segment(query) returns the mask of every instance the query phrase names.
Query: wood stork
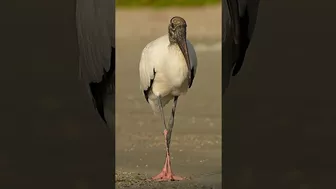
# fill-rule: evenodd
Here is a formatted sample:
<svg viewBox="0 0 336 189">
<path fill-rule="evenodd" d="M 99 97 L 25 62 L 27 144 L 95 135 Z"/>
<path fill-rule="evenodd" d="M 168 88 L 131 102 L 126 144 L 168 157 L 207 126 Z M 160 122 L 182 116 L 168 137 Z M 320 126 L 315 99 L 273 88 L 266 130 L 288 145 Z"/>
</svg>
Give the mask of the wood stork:
<svg viewBox="0 0 336 189">
<path fill-rule="evenodd" d="M 115 50 L 114 43 L 115 45 L 114 26 L 114 0 L 77 0 L 76 5 L 76 19 L 78 39 L 79 49 L 79 59 L 80 77 L 85 82 L 94 105 L 99 114 L 106 124 L 111 128 L 114 124 L 114 103 L 115 61 Z"/>
<path fill-rule="evenodd" d="M 185 94 L 192 85 L 196 73 L 197 65 L 197 60 L 196 53 L 192 44 L 186 38 L 186 31 L 187 23 L 183 18 L 176 16 L 171 19 L 168 28 L 168 34 L 161 37 L 151 42 L 143 49 L 139 65 L 140 81 L 140 87 L 144 94 L 145 98 L 150 105 L 155 114 L 160 113 L 163 121 L 166 150 L 166 158 L 162 172 L 156 176 L 151 179 L 162 181 L 165 180 L 182 180 L 183 178 L 173 174 L 171 167 L 170 156 L 170 143 L 171 135 L 174 123 L 174 117 L 178 99 L 180 95 Z M 170 120 L 169 118 L 168 127 L 166 124 L 163 107 L 173 99 L 173 105 Z"/>
<path fill-rule="evenodd" d="M 223 76 L 224 86 L 223 90 L 228 87 L 231 74 L 234 76 L 239 72 L 243 64 L 246 52 L 249 46 L 254 30 L 257 18 L 258 8 L 259 4 L 259 0 L 225 0 L 223 7 L 224 19 L 223 27 L 223 31 L 222 56 L 223 60 L 222 72 Z"/>
</svg>

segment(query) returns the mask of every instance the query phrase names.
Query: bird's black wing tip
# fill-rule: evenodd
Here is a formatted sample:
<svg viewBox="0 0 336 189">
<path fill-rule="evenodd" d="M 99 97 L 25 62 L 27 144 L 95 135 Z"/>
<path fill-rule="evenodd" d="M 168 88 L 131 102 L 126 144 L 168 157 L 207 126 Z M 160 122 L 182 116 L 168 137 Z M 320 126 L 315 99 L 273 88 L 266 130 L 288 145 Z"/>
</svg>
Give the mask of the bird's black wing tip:
<svg viewBox="0 0 336 189">
<path fill-rule="evenodd" d="M 150 84 L 148 88 L 147 89 L 143 91 L 146 101 L 149 103 L 148 100 L 148 96 L 150 90 L 151 90 L 156 74 L 156 72 L 154 68 L 153 70 L 153 79 L 150 80 Z"/>
<path fill-rule="evenodd" d="M 146 101 L 149 103 L 148 100 L 148 95 L 149 89 L 143 91 Z"/>
<path fill-rule="evenodd" d="M 195 77 L 194 68 L 192 68 L 191 71 L 191 76 L 189 86 L 190 89 L 193 83 L 194 77 Z"/>
<path fill-rule="evenodd" d="M 235 65 L 235 66 L 232 72 L 232 76 L 236 76 L 239 72 L 241 68 L 241 66 Z"/>
</svg>

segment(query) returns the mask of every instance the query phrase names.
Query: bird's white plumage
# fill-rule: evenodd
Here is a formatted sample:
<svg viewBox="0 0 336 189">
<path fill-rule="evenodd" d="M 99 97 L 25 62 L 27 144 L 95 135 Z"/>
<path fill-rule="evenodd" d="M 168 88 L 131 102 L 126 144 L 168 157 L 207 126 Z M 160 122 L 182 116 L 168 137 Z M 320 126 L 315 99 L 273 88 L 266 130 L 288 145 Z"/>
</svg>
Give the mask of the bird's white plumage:
<svg viewBox="0 0 336 189">
<path fill-rule="evenodd" d="M 151 84 L 151 80 L 153 80 L 152 86 L 148 93 L 148 101 L 152 108 L 155 113 L 159 111 L 159 108 L 157 98 L 160 94 L 163 107 L 171 100 L 176 96 L 180 96 L 181 94 L 185 94 L 188 90 L 188 70 L 185 59 L 181 51 L 177 45 L 170 45 L 169 39 L 168 35 L 165 35 L 151 42 L 143 49 L 139 66 L 140 80 L 140 87 L 142 91 L 148 90 Z M 196 75 L 197 65 L 197 58 L 196 53 L 192 44 L 187 39 L 187 45 L 191 67 L 194 73 L 194 77 Z"/>
</svg>

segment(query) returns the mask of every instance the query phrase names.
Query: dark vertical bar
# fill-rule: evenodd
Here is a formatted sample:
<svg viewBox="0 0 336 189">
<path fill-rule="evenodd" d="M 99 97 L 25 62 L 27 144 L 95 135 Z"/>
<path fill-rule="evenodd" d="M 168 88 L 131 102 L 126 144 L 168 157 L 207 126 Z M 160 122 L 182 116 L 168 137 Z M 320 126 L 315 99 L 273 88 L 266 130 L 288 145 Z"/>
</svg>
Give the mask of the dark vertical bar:
<svg viewBox="0 0 336 189">
<path fill-rule="evenodd" d="M 111 61 L 113 61 L 111 67 L 114 71 L 113 76 L 113 86 L 112 90 L 113 96 L 112 101 L 113 106 L 112 107 L 112 114 L 111 114 L 113 117 L 112 124 L 113 122 L 112 131 L 113 131 L 112 136 L 112 146 L 113 152 L 112 169 L 113 177 L 112 175 L 113 181 L 113 188 L 116 188 L 116 138 L 115 140 L 116 134 L 116 124 L 115 120 L 116 110 L 115 104 L 116 88 L 116 84 L 115 80 L 116 76 L 116 41 L 115 37 L 116 33 L 116 26 L 115 22 L 116 18 L 116 4 L 115 0 L 112 1 L 114 2 L 113 5 L 114 5 L 113 10 L 113 20 L 112 18 L 113 24 L 112 44 L 113 46 L 112 53 L 113 59 L 111 56 Z"/>
<path fill-rule="evenodd" d="M 0 80 L 1 87 L 0 102 L 0 188 L 22 188 L 51 189 L 55 188 L 73 189 L 77 188 L 94 189 L 98 188 L 107 189 L 113 188 L 114 168 L 114 137 L 105 126 L 96 112 L 87 91 L 82 82 L 78 80 L 78 59 L 79 55 L 77 38 L 75 12 L 76 0 L 45 1 L 41 0 L 33 0 L 31 1 L 14 1 L 1 7 L 1 39 Z"/>
<path fill-rule="evenodd" d="M 336 6 L 334 1 L 305 1 L 305 3 L 283 0 L 285 1 L 261 1 L 255 30 L 241 71 L 237 77 L 231 78 L 230 84 L 223 97 L 223 180 L 224 188 L 234 189 L 263 188 L 284 189 L 305 188 L 309 189 L 322 188 L 335 188 L 336 168 L 335 158 L 336 154 L 332 150 L 335 143 L 335 132 L 336 118 L 335 112 L 336 103 L 335 99 L 336 91 L 334 86 L 335 76 L 334 72 L 335 66 L 334 46 L 335 42 L 335 28 L 333 22 L 335 15 L 331 8 Z M 225 51 L 225 44 L 223 44 L 223 65 L 227 59 L 229 50 Z M 222 74 L 227 73 L 229 70 L 222 70 Z M 225 75 L 223 75 L 223 84 L 225 81 Z"/>
<path fill-rule="evenodd" d="M 232 120 L 239 119 L 239 116 L 232 114 L 232 111 L 227 107 L 234 108 L 234 106 L 230 106 L 230 99 L 228 99 L 226 94 L 230 87 L 230 82 L 236 78 L 231 78 L 232 72 L 237 54 L 237 43 L 240 38 L 239 33 L 242 33 L 238 30 L 237 32 L 238 40 L 234 33 L 235 29 L 238 28 L 239 30 L 239 19 L 231 17 L 240 14 L 233 8 L 237 8 L 237 1 L 233 0 L 224 0 L 222 3 L 222 92 L 223 90 L 222 97 L 222 168 L 222 185 L 224 189 L 227 188 L 234 189 L 238 188 L 238 183 L 242 181 L 238 180 L 242 165 L 241 156 L 241 145 L 240 128 L 233 124 Z M 229 11 L 229 6 L 231 7 Z M 236 28 L 234 25 L 235 22 Z"/>
</svg>

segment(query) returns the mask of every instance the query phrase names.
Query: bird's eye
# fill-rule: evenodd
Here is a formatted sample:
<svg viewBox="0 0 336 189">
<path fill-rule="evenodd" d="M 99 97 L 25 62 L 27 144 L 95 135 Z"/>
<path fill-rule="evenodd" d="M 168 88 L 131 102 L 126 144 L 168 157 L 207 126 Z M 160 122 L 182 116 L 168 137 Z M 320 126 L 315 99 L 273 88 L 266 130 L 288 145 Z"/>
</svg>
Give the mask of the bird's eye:
<svg viewBox="0 0 336 189">
<path fill-rule="evenodd" d="M 175 27 L 176 26 L 172 23 L 171 22 L 171 26 L 174 30 Z"/>
</svg>

